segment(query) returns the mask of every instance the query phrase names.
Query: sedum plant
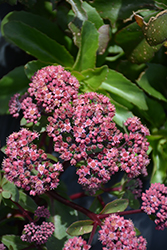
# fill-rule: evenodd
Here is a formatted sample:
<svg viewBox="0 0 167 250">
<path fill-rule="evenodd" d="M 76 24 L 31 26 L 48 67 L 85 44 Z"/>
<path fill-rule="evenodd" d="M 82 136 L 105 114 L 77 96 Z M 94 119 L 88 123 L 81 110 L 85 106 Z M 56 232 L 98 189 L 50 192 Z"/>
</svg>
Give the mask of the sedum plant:
<svg viewBox="0 0 167 250">
<path fill-rule="evenodd" d="M 155 223 L 156 229 L 161 230 L 166 229 L 166 208 L 167 132 L 166 109 L 167 96 L 166 89 L 166 35 L 164 27 L 166 20 L 166 1 L 143 0 L 139 1 L 130 0 L 126 3 L 102 0 L 86 1 L 77 0 L 73 1 L 23 1 L 19 0 L 23 10 L 11 12 L 4 17 L 1 24 L 1 32 L 5 39 L 32 56 L 33 60 L 24 65 L 15 68 L 0 80 L 0 114 L 9 114 L 20 121 L 20 130 L 14 132 L 7 137 L 6 144 L 1 150 L 4 154 L 0 182 L 0 197 L 2 210 L 8 209 L 7 213 L 11 214 L 11 222 L 17 217 L 19 227 L 14 226 L 12 233 L 7 226 L 7 234 L 2 232 L 0 249 L 86 249 L 93 249 L 93 242 L 96 238 L 101 244 L 101 249 L 127 249 L 142 250 L 147 249 L 147 241 L 140 233 L 131 220 L 123 217 L 130 214 L 146 213 Z M 66 179 L 72 171 L 78 190 L 71 194 L 67 188 Z M 92 205 L 86 206 L 82 201 L 85 197 L 89 197 Z M 145 192 L 143 181 L 151 183 Z M 113 198 L 105 199 L 106 192 Z M 17 1 L 6 1 L 14 5 Z M 4 223 L 8 224 L 8 217 Z"/>
</svg>

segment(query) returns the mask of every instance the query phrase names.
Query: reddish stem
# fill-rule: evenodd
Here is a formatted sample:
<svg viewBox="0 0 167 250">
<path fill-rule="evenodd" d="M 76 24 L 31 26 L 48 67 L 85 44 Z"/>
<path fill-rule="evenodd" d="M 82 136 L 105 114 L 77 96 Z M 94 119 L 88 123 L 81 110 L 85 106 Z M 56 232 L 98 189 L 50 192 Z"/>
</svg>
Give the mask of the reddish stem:
<svg viewBox="0 0 167 250">
<path fill-rule="evenodd" d="M 93 224 L 93 228 L 88 242 L 88 245 L 91 245 L 93 238 L 97 228 L 98 224 L 96 222 Z"/>
<path fill-rule="evenodd" d="M 70 195 L 70 199 L 73 200 L 83 197 L 87 196 L 85 193 L 81 192 L 79 193 L 75 193 L 77 194 Z"/>
<path fill-rule="evenodd" d="M 98 194 L 97 198 L 104 209 L 105 205 L 105 204 L 101 196 L 99 195 Z"/>
<path fill-rule="evenodd" d="M 20 204 L 16 202 L 11 199 L 10 199 L 21 211 L 24 217 L 27 217 L 30 222 L 33 222 L 33 220 L 29 215 L 27 211 L 23 209 L 23 208 Z"/>
<path fill-rule="evenodd" d="M 82 207 L 79 205 L 66 199 L 58 194 L 57 192 L 53 191 L 49 191 L 50 196 L 51 196 L 62 203 L 70 207 L 71 207 L 76 210 L 79 211 L 84 214 L 96 223 L 98 224 L 96 225 L 101 225 L 101 222 L 99 218 L 98 219 L 98 215 L 83 207 Z"/>
<path fill-rule="evenodd" d="M 144 211 L 141 209 L 137 209 L 135 210 L 130 210 L 121 212 L 117 212 L 115 213 L 114 214 L 122 216 L 132 214 L 142 213 Z M 98 214 L 98 218 L 100 219 L 104 219 L 110 215 L 114 213 L 107 213 L 109 214 Z"/>
</svg>

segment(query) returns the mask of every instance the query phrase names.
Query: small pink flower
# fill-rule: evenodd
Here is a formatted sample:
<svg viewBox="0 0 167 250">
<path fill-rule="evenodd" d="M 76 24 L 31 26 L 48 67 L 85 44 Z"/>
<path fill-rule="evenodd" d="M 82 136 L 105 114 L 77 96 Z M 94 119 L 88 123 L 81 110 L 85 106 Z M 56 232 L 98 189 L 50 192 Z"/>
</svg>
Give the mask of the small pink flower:
<svg viewBox="0 0 167 250">
<path fill-rule="evenodd" d="M 122 249 L 131 250 L 146 250 L 146 240 L 141 236 L 137 238 L 134 226 L 132 222 L 114 214 L 106 218 L 101 228 L 101 230 L 99 230 L 99 238 L 102 243 L 105 247 L 103 247 L 103 250 L 109 250 L 113 249 L 118 250 Z"/>
<path fill-rule="evenodd" d="M 88 250 L 92 247 L 91 246 L 87 244 L 85 240 L 82 239 L 82 237 L 73 237 L 75 238 L 70 238 L 66 243 L 64 246 L 63 250 Z"/>
<path fill-rule="evenodd" d="M 162 230 L 167 227 L 167 188 L 164 184 L 156 183 L 155 184 L 151 184 L 150 188 L 144 193 L 142 195 L 142 200 L 143 200 L 141 209 L 146 213 L 151 216 L 152 219 L 153 217 L 156 224 L 156 229 L 161 230 Z"/>
</svg>

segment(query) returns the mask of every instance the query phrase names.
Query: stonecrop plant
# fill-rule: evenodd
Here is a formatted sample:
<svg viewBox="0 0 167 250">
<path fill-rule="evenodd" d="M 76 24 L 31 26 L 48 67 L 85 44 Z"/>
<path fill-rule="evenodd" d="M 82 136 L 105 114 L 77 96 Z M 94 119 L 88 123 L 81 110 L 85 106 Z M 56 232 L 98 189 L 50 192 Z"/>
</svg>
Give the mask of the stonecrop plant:
<svg viewBox="0 0 167 250">
<path fill-rule="evenodd" d="M 1 23 L 1 32 L 5 44 L 0 53 L 10 54 L 10 65 L 12 57 L 16 59 L 8 74 L 4 70 L 0 85 L 0 117 L 3 125 L 3 116 L 13 122 L 4 126 L 0 134 L 5 134 L 0 142 L 2 161 L 0 173 L 0 249 L 19 250 L 98 250 L 165 250 L 160 237 L 148 237 L 146 230 L 151 235 L 153 231 L 162 235 L 167 227 L 167 93 L 166 89 L 167 69 L 166 50 L 167 0 L 129 0 L 125 1 L 107 0 L 32 0 L 28 1 L 18 0 L 1 0 L 2 7 L 12 5 L 14 10 L 5 15 Z M 27 61 L 16 63 L 17 58 L 12 56 L 12 49 L 21 50 Z M 145 225 L 136 222 L 134 218 L 145 219 Z M 7 58 L 2 65 L 0 58 L 1 73 Z M 11 45 L 11 52 L 7 50 Z"/>
<path fill-rule="evenodd" d="M 139 118 L 135 117 L 128 118 L 124 123 L 122 131 L 118 129 L 113 119 L 116 109 L 107 96 L 93 92 L 79 94 L 79 81 L 61 66 L 50 65 L 38 70 L 33 76 L 27 92 L 20 96 L 16 93 L 9 102 L 9 111 L 15 118 L 22 116 L 20 130 L 9 135 L 4 151 L 5 155 L 2 165 L 4 184 L 3 190 L 9 193 L 9 198 L 4 193 L 4 198 L 8 198 L 20 209 L 23 215 L 30 223 L 25 224 L 20 239 L 28 244 L 23 249 L 35 248 L 42 249 L 50 237 L 54 235 L 55 228 L 59 225 L 52 221 L 48 222 L 51 215 L 45 206 L 39 206 L 34 212 L 34 217 L 19 203 L 19 198 L 14 195 L 10 185 L 5 189 L 6 182 L 12 183 L 20 190 L 24 190 L 26 196 L 39 197 L 51 203 L 55 200 L 84 214 L 90 220 L 80 220 L 68 225 L 67 234 L 74 236 L 65 242 L 64 250 L 80 249 L 87 250 L 91 248 L 92 241 L 96 232 L 99 234 L 98 239 L 102 242 L 102 250 L 113 249 L 127 249 L 142 250 L 146 249 L 147 242 L 143 237 L 139 236 L 131 220 L 124 219 L 124 215 L 144 212 L 150 216 L 155 222 L 157 229 L 164 229 L 167 225 L 167 189 L 164 185 L 159 183 L 153 184 L 147 192 L 142 194 L 142 183 L 139 176 L 147 176 L 147 166 L 150 160 L 147 153 L 149 145 L 147 138 L 149 131 L 141 122 Z M 102 210 L 96 213 L 69 200 L 58 187 L 64 173 L 74 166 L 78 182 L 82 186 L 83 194 L 96 197 Z M 126 210 L 129 201 L 122 196 L 131 188 L 135 199 L 142 197 L 143 202 L 140 210 Z M 120 191 L 120 197 L 105 205 L 100 194 L 108 190 L 113 191 Z M 122 181 L 115 186 L 105 187 L 116 174 L 122 175 Z M 89 240 L 81 237 L 82 235 L 90 233 Z M 82 193 L 77 196 L 82 197 Z"/>
</svg>

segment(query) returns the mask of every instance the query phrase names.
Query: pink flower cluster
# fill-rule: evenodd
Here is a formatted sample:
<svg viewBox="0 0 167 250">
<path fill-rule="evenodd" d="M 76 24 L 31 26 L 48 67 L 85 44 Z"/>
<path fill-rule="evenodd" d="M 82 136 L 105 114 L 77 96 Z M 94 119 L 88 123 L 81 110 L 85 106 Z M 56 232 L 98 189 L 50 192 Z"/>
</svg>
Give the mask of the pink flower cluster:
<svg viewBox="0 0 167 250">
<path fill-rule="evenodd" d="M 78 95 L 79 84 L 76 78 L 72 76 L 70 72 L 65 71 L 62 66 L 47 66 L 37 71 L 33 77 L 28 90 L 28 95 L 18 101 L 19 96 L 17 93 L 10 103 L 10 111 L 14 116 L 18 116 L 18 111 L 22 109 L 24 117 L 27 121 L 36 123 L 43 113 L 48 116 L 48 124 L 46 124 L 46 130 L 49 137 L 53 138 L 54 147 L 54 151 L 58 153 L 61 160 L 70 162 L 70 164 L 77 167 L 78 182 L 88 191 L 93 194 L 104 184 L 108 182 L 113 174 L 119 171 L 125 171 L 129 178 L 134 178 L 142 174 L 147 175 L 146 167 L 149 163 L 147 152 L 148 148 L 148 143 L 146 137 L 149 133 L 148 129 L 141 124 L 139 118 L 135 117 L 127 119 L 124 125 L 127 133 L 120 132 L 113 121 L 115 113 L 115 108 L 111 103 L 109 98 L 103 95 L 92 92 Z M 42 168 L 47 164 L 46 158 L 41 165 L 41 160 L 36 161 L 38 166 L 35 169 L 43 176 Z M 6 160 L 4 165 L 8 164 L 8 169 L 10 169 L 9 160 Z M 50 174 L 47 179 L 51 177 L 50 181 L 53 186 L 53 179 Z M 19 178 L 10 177 L 10 179 L 15 181 Z M 62 171 L 61 167 L 57 163 L 57 168 Z M 35 194 L 35 189 L 33 186 L 34 190 L 30 193 Z M 24 185 L 22 181 L 20 186 Z"/>
<path fill-rule="evenodd" d="M 32 76 L 32 81 L 29 85 L 31 86 L 28 90 L 31 96 L 35 97 L 36 101 L 42 105 L 46 112 L 50 112 L 54 110 L 56 108 L 61 106 L 61 104 L 70 102 L 77 97 L 79 85 L 79 83 L 75 77 L 71 76 L 71 72 L 65 71 L 63 67 L 59 65 L 60 66 L 48 66 L 37 71 L 33 77 Z"/>
<path fill-rule="evenodd" d="M 146 246 L 147 242 L 146 241 L 142 236 L 138 237 L 136 235 L 135 229 L 133 223 L 129 220 L 127 220 L 122 217 L 121 217 L 114 214 L 106 218 L 101 228 L 101 230 L 99 230 L 99 238 L 102 243 L 105 247 L 103 247 L 103 250 L 112 250 L 110 249 L 119 250 L 123 250 L 121 249 L 128 250 L 146 250 Z"/>
<path fill-rule="evenodd" d="M 48 209 L 43 206 L 39 206 L 35 212 L 34 215 L 35 216 L 39 218 L 44 217 L 45 218 L 49 218 L 50 217 L 50 213 Z"/>
<path fill-rule="evenodd" d="M 5 250 L 6 248 L 3 243 L 0 243 L 0 250 Z"/>
<path fill-rule="evenodd" d="M 66 243 L 64 246 L 63 250 L 88 250 L 92 247 L 91 246 L 87 244 L 85 240 L 82 239 L 82 237 L 73 237 L 75 238 L 70 238 Z"/>
<path fill-rule="evenodd" d="M 35 223 L 33 222 L 24 226 L 23 233 L 21 237 L 21 240 L 24 241 L 31 243 L 33 242 L 37 244 L 38 245 L 44 244 L 46 243 L 48 239 L 53 233 L 55 228 L 53 223 L 51 222 L 47 222 L 43 221 L 41 225 L 35 225 Z"/>
<path fill-rule="evenodd" d="M 63 171 L 63 167 L 60 163 L 52 164 L 47 160 L 47 156 L 42 149 L 37 149 L 36 144 L 31 143 L 39 137 L 38 133 L 30 131 L 26 129 L 22 129 L 18 132 L 15 132 L 10 135 L 7 140 L 7 147 L 5 151 L 8 158 L 4 159 L 3 164 L 3 168 L 5 175 L 9 181 L 14 182 L 15 185 L 24 189 L 27 191 L 30 191 L 30 195 L 42 194 L 46 191 L 48 191 L 57 187 L 59 183 L 59 174 Z"/>
<path fill-rule="evenodd" d="M 60 107 L 64 103 L 68 103 L 72 101 L 76 98 L 78 93 L 79 83 L 76 78 L 72 76 L 70 72 L 66 71 L 63 67 L 59 65 L 60 66 L 48 66 L 41 69 L 36 72 L 32 78 L 32 82 L 29 84 L 30 86 L 27 93 L 19 99 L 20 94 L 15 94 L 11 99 L 9 103 L 9 111 L 14 117 L 18 117 L 21 109 L 24 117 L 29 124 L 29 122 L 37 123 L 38 120 L 41 116 L 42 112 L 50 113 L 56 108 Z"/>
<path fill-rule="evenodd" d="M 163 229 L 167 227 L 167 188 L 164 184 L 156 183 L 155 184 L 151 184 L 150 188 L 144 193 L 142 195 L 142 200 L 143 200 L 141 209 L 146 213 L 155 221 L 156 225 L 156 229 L 161 230 L 165 230 Z"/>
</svg>

